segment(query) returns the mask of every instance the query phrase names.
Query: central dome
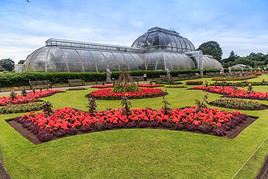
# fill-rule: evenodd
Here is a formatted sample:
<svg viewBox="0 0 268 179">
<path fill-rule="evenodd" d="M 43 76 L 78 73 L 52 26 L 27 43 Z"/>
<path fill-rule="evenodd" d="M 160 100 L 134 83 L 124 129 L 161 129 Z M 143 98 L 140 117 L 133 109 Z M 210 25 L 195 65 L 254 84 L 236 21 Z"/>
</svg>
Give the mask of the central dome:
<svg viewBox="0 0 268 179">
<path fill-rule="evenodd" d="M 146 49 L 148 51 L 158 51 L 160 50 L 167 51 L 182 52 L 192 51 L 196 50 L 192 42 L 186 38 L 183 37 L 179 35 L 179 33 L 173 30 L 169 30 L 157 27 L 155 27 L 150 29 L 144 34 L 135 40 L 131 47 L 133 47 Z"/>
</svg>

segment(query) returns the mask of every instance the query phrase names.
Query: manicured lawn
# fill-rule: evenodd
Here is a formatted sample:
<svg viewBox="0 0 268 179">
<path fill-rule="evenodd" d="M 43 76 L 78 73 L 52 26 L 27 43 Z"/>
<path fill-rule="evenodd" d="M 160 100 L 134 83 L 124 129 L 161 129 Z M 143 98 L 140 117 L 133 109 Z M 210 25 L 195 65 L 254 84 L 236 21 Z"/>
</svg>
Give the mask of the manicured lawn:
<svg viewBox="0 0 268 179">
<path fill-rule="evenodd" d="M 262 110 L 260 111 L 241 111 L 250 115 L 258 116 L 259 119 L 242 132 L 239 136 L 234 139 L 230 139 L 208 135 L 187 132 L 153 129 L 126 129 L 98 132 L 67 137 L 41 144 L 35 145 L 23 137 L 5 122 L 6 119 L 21 115 L 22 114 L 0 115 L 0 146 L 3 153 L 4 164 L 12 178 L 129 178 L 231 178 L 249 157 L 268 134 L 268 110 Z M 59 108 L 67 106 L 83 110 L 87 110 L 87 100 L 84 95 L 95 89 L 74 91 L 57 94 L 45 99 L 53 103 L 54 108 Z M 202 98 L 205 92 L 183 88 L 174 89 L 168 88 L 167 100 L 171 103 L 173 108 L 177 107 L 192 106 L 195 100 Z M 257 174 L 268 151 L 268 140 L 240 172 L 236 178 L 254 178 Z M 131 100 L 133 108 L 140 108 L 145 107 L 160 108 L 162 105 L 162 97 L 155 98 Z M 104 110 L 108 108 L 116 108 L 120 107 L 120 101 L 116 100 L 109 101 L 99 100 L 97 102 L 99 110 Z M 268 91 L 268 86 L 260 86 L 252 88 L 257 91 Z M 209 94 L 209 100 L 214 100 L 221 95 Z M 254 80 L 260 81 L 264 78 L 268 79 L 267 74 Z M 267 105 L 268 101 L 258 101 Z"/>
</svg>

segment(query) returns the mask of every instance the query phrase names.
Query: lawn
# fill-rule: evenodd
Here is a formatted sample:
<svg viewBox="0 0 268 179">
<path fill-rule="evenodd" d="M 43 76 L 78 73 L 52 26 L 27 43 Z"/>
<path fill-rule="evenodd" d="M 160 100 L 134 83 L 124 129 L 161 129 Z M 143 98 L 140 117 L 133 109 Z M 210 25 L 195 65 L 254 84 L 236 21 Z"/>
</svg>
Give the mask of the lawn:
<svg viewBox="0 0 268 179">
<path fill-rule="evenodd" d="M 231 178 L 250 156 L 268 135 L 268 110 L 262 110 L 260 111 L 242 111 L 243 113 L 259 117 L 259 119 L 247 128 L 238 136 L 234 139 L 194 133 L 188 132 L 153 129 L 126 129 L 98 132 L 67 137 L 41 144 L 35 145 L 23 137 L 6 123 L 5 120 L 22 114 L 0 115 L 0 148 L 3 154 L 4 162 L 5 167 L 13 178 L 130 178 Z M 83 110 L 87 110 L 87 100 L 85 96 L 88 92 L 94 89 L 89 90 L 73 91 L 57 94 L 44 99 L 53 103 L 54 108 L 59 108 L 67 106 Z M 178 107 L 190 106 L 194 105 L 194 101 L 203 97 L 205 93 L 201 91 L 193 90 L 182 88 L 175 89 L 167 88 L 168 94 L 166 98 L 171 103 L 173 108 Z M 268 140 L 249 161 L 238 174 L 235 178 L 255 178 L 263 162 L 268 150 Z M 133 108 L 149 107 L 156 108 L 161 108 L 162 97 L 158 98 L 140 99 L 131 100 Z M 120 108 L 120 100 L 105 101 L 104 100 L 97 100 L 98 110 L 104 110 L 108 108 Z M 268 86 L 258 86 L 253 89 L 257 91 L 268 91 Z M 216 94 L 209 94 L 209 100 L 213 100 L 221 96 Z M 268 80 L 268 76 L 264 75 L 254 80 L 260 81 L 264 78 Z M 258 101 L 267 105 L 268 101 Z M 211 79 L 202 79 L 209 81 Z"/>
</svg>

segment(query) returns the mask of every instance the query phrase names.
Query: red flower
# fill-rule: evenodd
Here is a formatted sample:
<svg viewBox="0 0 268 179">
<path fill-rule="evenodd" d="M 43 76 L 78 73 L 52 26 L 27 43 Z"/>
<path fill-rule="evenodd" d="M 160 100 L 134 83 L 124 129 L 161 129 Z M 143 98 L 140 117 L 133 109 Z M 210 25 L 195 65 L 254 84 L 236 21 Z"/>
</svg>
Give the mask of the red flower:
<svg viewBox="0 0 268 179">
<path fill-rule="evenodd" d="M 250 93 L 249 91 L 242 89 L 234 89 L 233 87 L 227 86 L 198 86 L 191 88 L 193 89 L 202 90 L 214 93 L 221 94 L 222 94 L 229 97 L 240 98 L 254 99 L 267 100 L 268 98 L 268 93 L 251 91 Z"/>
<path fill-rule="evenodd" d="M 164 95 L 164 93 L 161 89 L 153 88 L 140 88 L 140 90 L 139 91 L 129 92 L 114 92 L 113 89 L 109 88 L 105 89 L 103 89 L 94 91 L 90 93 L 90 96 L 92 96 L 96 98 L 116 98 L 120 98 L 126 96 L 130 98 L 134 98 L 145 97 L 159 96 Z"/>
<path fill-rule="evenodd" d="M 5 106 L 9 104 L 23 104 L 38 101 L 39 98 L 46 97 L 50 96 L 56 93 L 60 92 L 62 92 L 58 90 L 54 90 L 48 89 L 50 90 L 44 90 L 33 93 L 33 92 L 28 93 L 27 96 L 23 96 L 19 95 L 14 99 L 13 99 L 10 97 L 1 97 L 0 100 L 0 106 Z"/>
<path fill-rule="evenodd" d="M 79 129 L 85 127 L 89 128 L 90 127 L 105 125 L 109 124 L 109 127 L 116 128 L 122 126 L 126 126 L 131 123 L 140 124 L 156 122 L 157 125 L 161 126 L 168 123 L 172 126 L 180 124 L 188 126 L 194 125 L 198 128 L 200 125 L 215 129 L 216 128 L 222 128 L 223 125 L 230 125 L 229 120 L 237 120 L 241 114 L 237 111 L 231 113 L 219 110 L 218 109 L 206 108 L 201 109 L 199 112 L 196 112 L 196 107 L 192 107 L 180 109 L 173 109 L 166 115 L 162 109 L 158 110 L 148 109 L 133 109 L 131 115 L 127 116 L 123 114 L 122 110 L 110 110 L 97 112 L 95 115 L 85 112 L 66 107 L 66 108 L 55 110 L 51 116 L 45 116 L 44 113 L 30 113 L 18 118 L 18 122 L 23 123 L 31 122 L 34 127 L 30 129 L 34 129 L 38 128 L 40 132 L 44 129 L 48 130 L 50 134 L 56 135 L 55 132 L 62 130 L 68 132 Z M 96 130 L 100 130 L 98 127 Z"/>
</svg>

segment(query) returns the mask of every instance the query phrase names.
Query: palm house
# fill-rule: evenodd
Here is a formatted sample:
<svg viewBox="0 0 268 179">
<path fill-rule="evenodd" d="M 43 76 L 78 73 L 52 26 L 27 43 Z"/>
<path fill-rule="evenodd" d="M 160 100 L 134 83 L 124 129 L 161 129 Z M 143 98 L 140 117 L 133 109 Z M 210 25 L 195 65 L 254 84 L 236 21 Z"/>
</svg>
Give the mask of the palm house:
<svg viewBox="0 0 268 179">
<path fill-rule="evenodd" d="M 22 68 L 26 72 L 34 71 L 55 72 L 100 72 L 104 71 L 108 68 L 111 70 L 118 71 L 123 69 L 132 70 L 184 70 L 200 68 L 207 69 L 221 69 L 223 68 L 221 64 L 210 56 L 203 55 L 200 51 L 196 51 L 192 42 L 175 31 L 156 27 L 150 29 L 134 41 L 131 47 L 124 46 L 93 43 L 56 39 L 49 39 L 46 41 L 46 45 L 29 54 Z"/>
</svg>

